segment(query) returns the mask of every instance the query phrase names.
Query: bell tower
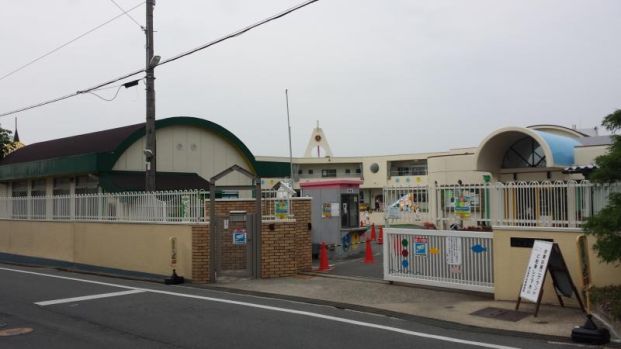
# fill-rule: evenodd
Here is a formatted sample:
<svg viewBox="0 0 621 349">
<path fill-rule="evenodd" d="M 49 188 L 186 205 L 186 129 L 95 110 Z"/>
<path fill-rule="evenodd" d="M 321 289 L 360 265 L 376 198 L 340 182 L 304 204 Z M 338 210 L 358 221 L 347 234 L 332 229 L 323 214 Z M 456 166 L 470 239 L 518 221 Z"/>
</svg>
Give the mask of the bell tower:
<svg viewBox="0 0 621 349">
<path fill-rule="evenodd" d="M 332 157 L 333 155 L 329 145 L 326 137 L 323 131 L 319 126 L 319 121 L 317 121 L 317 125 L 312 133 L 305 152 L 304 157 L 318 157 L 318 158 L 327 156 Z M 321 152 L 323 148 L 323 153 Z"/>
</svg>

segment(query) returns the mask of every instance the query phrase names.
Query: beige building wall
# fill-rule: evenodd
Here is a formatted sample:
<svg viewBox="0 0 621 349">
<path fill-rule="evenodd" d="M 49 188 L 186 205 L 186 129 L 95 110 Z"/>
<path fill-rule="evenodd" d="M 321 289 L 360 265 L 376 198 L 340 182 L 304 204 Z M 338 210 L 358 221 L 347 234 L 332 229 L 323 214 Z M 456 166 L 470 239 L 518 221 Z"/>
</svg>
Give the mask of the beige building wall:
<svg viewBox="0 0 621 349">
<path fill-rule="evenodd" d="M 208 179 L 233 165 L 238 165 L 252 172 L 252 168 L 241 151 L 233 144 L 224 138 L 211 131 L 201 128 L 189 126 L 171 126 L 156 130 L 157 144 L 157 170 L 164 172 L 185 172 L 196 173 L 205 179 Z M 143 137 L 128 148 L 119 158 L 112 169 L 116 171 L 144 171 L 145 165 L 145 157 L 143 151 L 145 147 L 145 137 Z M 218 182 L 219 185 L 243 185 L 250 184 L 250 180 L 238 173 L 233 173 Z"/>
<path fill-rule="evenodd" d="M 583 146 L 575 147 L 575 153 L 574 151 L 575 161 L 574 161 L 576 165 L 589 165 L 595 163 L 595 158 L 601 155 L 606 154 L 609 150 L 609 146 L 605 145 L 601 145 L 599 146 Z"/>
<path fill-rule="evenodd" d="M 510 241 L 511 237 L 551 239 L 558 243 L 574 283 L 580 292 L 582 288 L 578 259 L 576 240 L 583 233 L 579 230 L 571 231 L 559 231 L 538 229 L 526 231 L 507 228 L 507 229 L 494 227 L 494 269 L 495 299 L 513 301 L 517 300 L 531 252 L 531 248 L 510 247 Z M 616 266 L 600 262 L 592 248 L 589 254 L 591 268 L 593 286 L 621 285 L 621 266 Z M 552 286 L 552 281 L 548 273 L 544 287 L 543 303 L 559 304 Z M 591 247 L 594 239 L 589 235 L 588 240 Z M 578 305 L 573 299 L 568 303 Z"/>
<path fill-rule="evenodd" d="M 465 184 L 476 184 L 483 183 L 483 176 L 490 174 L 487 172 L 475 171 L 474 153 L 468 149 L 461 152 L 453 151 L 453 154 L 433 156 L 428 159 L 428 163 L 429 183 L 433 183 L 437 181 L 438 185 L 449 184 L 457 184 L 460 180 Z"/>
<path fill-rule="evenodd" d="M 192 244 L 191 225 L 101 223 L 79 223 L 65 222 L 0 220 L 0 252 L 25 256 L 36 257 L 124 270 L 164 275 L 171 275 L 170 259 L 171 249 L 170 237 L 177 237 L 177 271 L 179 275 L 190 277 L 192 272 L 191 253 Z"/>
</svg>

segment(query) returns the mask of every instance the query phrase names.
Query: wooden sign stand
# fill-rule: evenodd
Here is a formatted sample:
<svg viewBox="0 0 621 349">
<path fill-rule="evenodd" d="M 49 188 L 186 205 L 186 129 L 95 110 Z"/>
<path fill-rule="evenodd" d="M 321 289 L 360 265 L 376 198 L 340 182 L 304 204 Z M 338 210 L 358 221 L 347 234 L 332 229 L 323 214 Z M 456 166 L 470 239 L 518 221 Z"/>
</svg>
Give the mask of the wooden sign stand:
<svg viewBox="0 0 621 349">
<path fill-rule="evenodd" d="M 586 313 L 585 308 L 577 289 L 571 278 L 570 274 L 563 257 L 560 248 L 557 243 L 553 243 L 550 252 L 549 258 L 545 262 L 545 267 L 541 282 L 538 286 L 538 293 L 534 317 L 537 317 L 541 303 L 543 294 L 543 290 L 547 274 L 549 273 L 552 279 L 557 298 L 561 306 L 564 307 L 562 296 L 571 298 L 574 293 L 582 311 Z M 530 265 L 533 259 L 534 248 L 531 254 L 531 259 L 519 293 L 515 310 L 519 310 L 522 298 L 522 294 L 528 281 L 527 279 L 529 275 Z"/>
</svg>

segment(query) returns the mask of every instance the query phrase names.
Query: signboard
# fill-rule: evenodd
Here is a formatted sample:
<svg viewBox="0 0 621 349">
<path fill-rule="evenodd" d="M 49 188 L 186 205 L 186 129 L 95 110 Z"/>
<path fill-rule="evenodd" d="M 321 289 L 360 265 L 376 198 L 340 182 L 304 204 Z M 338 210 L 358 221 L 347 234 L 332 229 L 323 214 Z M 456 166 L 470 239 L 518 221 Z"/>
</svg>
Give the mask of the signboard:
<svg viewBox="0 0 621 349">
<path fill-rule="evenodd" d="M 471 212 L 471 206 L 470 197 L 464 194 L 460 196 L 455 199 L 454 206 L 455 214 L 456 214 L 463 218 L 467 218 L 470 216 Z"/>
<path fill-rule="evenodd" d="M 520 294 L 520 297 L 533 302 L 538 302 L 539 297 L 547 269 L 549 259 L 552 249 L 553 243 L 548 241 L 536 240 L 533 245 L 528 265 L 526 270 L 522 287 Z"/>
<path fill-rule="evenodd" d="M 233 233 L 233 244 L 236 245 L 246 245 L 247 243 L 247 234 L 245 229 L 236 229 Z"/>
<path fill-rule="evenodd" d="M 415 240 L 414 248 L 415 254 L 415 255 L 419 255 L 426 256 L 428 252 L 428 238 L 424 236 L 415 236 L 414 240 Z"/>
<path fill-rule="evenodd" d="M 332 203 L 331 206 L 331 213 L 332 217 L 336 217 L 340 216 L 339 205 L 338 203 Z"/>
<path fill-rule="evenodd" d="M 448 236 L 446 238 L 446 261 L 449 266 L 460 266 L 462 263 L 462 237 Z M 453 270 L 457 270 L 457 268 L 453 268 Z"/>
<path fill-rule="evenodd" d="M 280 219 L 284 219 L 288 218 L 289 210 L 289 202 L 286 200 L 277 200 L 274 202 L 275 208 L 275 216 Z"/>
</svg>

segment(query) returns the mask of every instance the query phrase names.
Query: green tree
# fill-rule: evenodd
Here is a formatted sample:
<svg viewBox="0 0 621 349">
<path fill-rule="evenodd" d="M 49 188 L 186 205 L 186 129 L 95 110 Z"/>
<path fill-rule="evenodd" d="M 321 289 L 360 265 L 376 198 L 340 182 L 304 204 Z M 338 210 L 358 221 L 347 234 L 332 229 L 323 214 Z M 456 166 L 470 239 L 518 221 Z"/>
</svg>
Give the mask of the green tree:
<svg viewBox="0 0 621 349">
<path fill-rule="evenodd" d="M 594 247 L 597 252 L 600 259 L 609 263 L 621 263 L 621 193 L 615 193 L 610 195 L 608 205 L 597 214 L 589 218 L 584 227 L 585 232 L 596 237 L 596 242 Z M 615 112 L 605 117 L 602 123 L 603 126 L 612 133 L 613 142 L 609 149 L 609 152 L 596 158 L 597 168 L 589 179 L 597 183 L 606 183 L 621 182 L 621 136 L 616 134 L 621 128 L 621 110 L 616 110 Z"/>
<path fill-rule="evenodd" d="M 14 144 L 11 137 L 11 131 L 4 129 L 0 126 L 0 159 L 4 158 L 8 153 L 14 149 Z"/>
</svg>

